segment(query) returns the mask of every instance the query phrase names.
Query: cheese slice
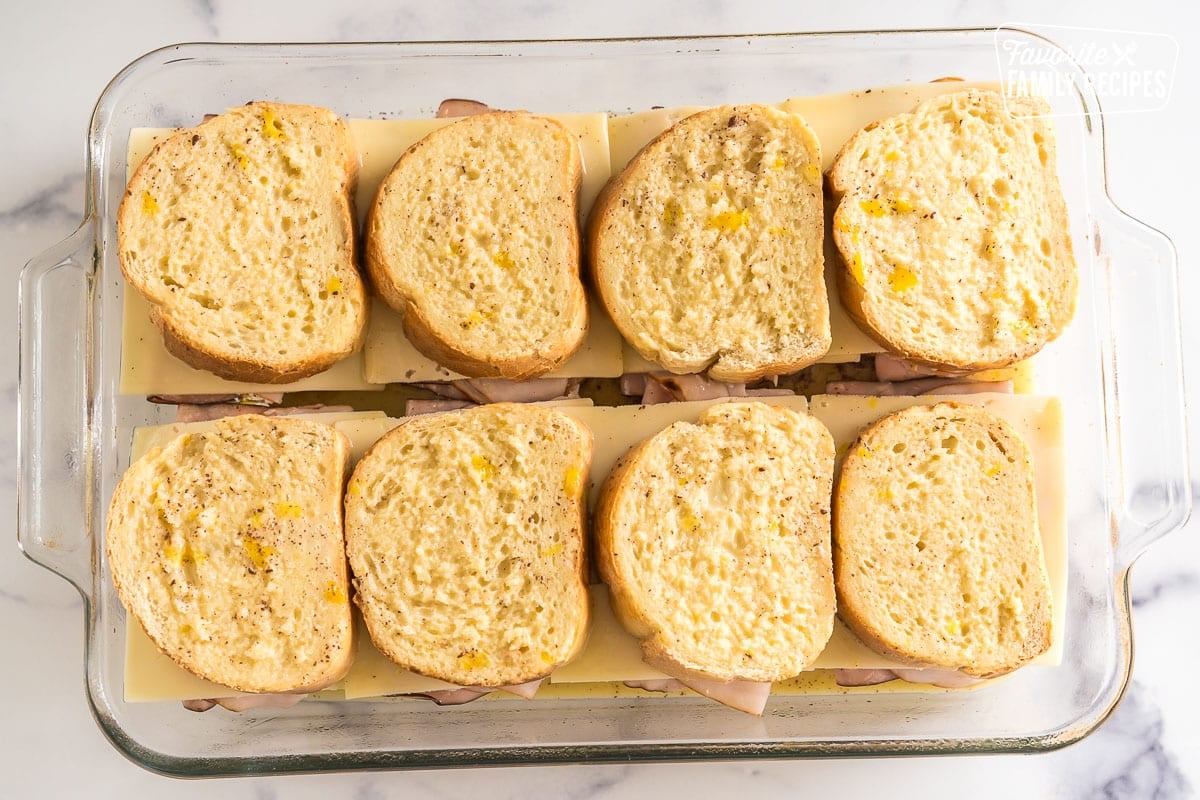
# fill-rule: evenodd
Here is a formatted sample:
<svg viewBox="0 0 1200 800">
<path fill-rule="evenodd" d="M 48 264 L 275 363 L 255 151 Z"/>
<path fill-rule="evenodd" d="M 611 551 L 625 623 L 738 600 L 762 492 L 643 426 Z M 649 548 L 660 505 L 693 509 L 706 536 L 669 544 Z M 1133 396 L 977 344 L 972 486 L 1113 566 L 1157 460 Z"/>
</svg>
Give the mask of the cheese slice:
<svg viewBox="0 0 1200 800">
<path fill-rule="evenodd" d="M 911 84 L 832 95 L 791 98 L 775 105 L 783 111 L 802 115 L 821 143 L 823 172 L 828 171 L 838 153 L 851 136 L 866 125 L 883 118 L 910 111 L 922 101 L 948 93 L 974 88 L 999 91 L 1000 86 L 997 82 L 941 82 L 937 83 Z M 704 108 L 700 106 L 680 106 L 611 117 L 608 122 L 612 172 L 619 173 L 641 149 L 677 121 Z M 825 279 L 829 297 L 832 344 L 822 363 L 841 363 L 855 360 L 862 354 L 879 352 L 883 349 L 861 329 L 845 309 L 836 288 L 836 267 L 840 259 L 827 229 L 825 240 Z M 662 367 L 646 360 L 627 347 L 627 371 L 651 371 Z"/>
<path fill-rule="evenodd" d="M 124 701 L 131 702 L 201 699 L 236 696 L 245 694 L 201 678 L 182 668 L 156 647 L 133 616 L 126 614 L 126 641 L 124 664 Z M 180 434 L 202 432 L 214 428 L 216 420 L 188 423 L 176 423 L 138 428 L 133 433 L 131 460 L 136 460 L 151 450 L 162 446 Z M 378 411 L 334 412 L 298 415 L 294 417 L 332 424 L 347 420 L 369 420 L 386 416 Z M 341 682 L 320 692 L 322 697 L 341 697 Z"/>
<path fill-rule="evenodd" d="M 363 351 L 363 367 L 365 379 L 374 384 L 445 381 L 456 380 L 465 377 L 420 354 L 403 332 L 402 316 L 377 298 L 373 298 L 369 327 Z M 624 341 L 605 311 L 596 302 L 590 302 L 589 330 L 580 350 L 559 368 L 547 373 L 542 377 L 553 378 L 618 377 L 625 371 L 623 356 Z"/>
</svg>

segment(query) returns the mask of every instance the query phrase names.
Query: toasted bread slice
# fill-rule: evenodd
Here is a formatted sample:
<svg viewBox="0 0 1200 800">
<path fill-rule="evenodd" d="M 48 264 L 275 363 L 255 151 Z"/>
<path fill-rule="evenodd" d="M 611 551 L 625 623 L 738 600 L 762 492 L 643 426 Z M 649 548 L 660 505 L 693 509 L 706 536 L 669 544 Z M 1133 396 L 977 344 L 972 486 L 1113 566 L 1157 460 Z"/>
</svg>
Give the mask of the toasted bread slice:
<svg viewBox="0 0 1200 800">
<path fill-rule="evenodd" d="M 119 257 L 126 281 L 152 304 L 151 316 L 169 352 L 189 365 L 231 380 L 267 383 L 287 383 L 323 371 L 361 346 L 367 314 L 365 288 L 356 264 L 351 198 L 359 162 L 343 120 L 324 108 L 252 102 L 166 138 L 146 157 L 131 179 L 118 212 Z"/>
<path fill-rule="evenodd" d="M 916 406 L 888 415 L 864 431 L 850 448 L 841 469 L 834 504 L 834 565 L 840 618 L 872 649 L 917 666 L 945 668 L 987 678 L 1014 670 L 1045 651 L 1051 644 L 1051 598 L 1038 528 L 1031 458 L 1025 442 L 1004 420 L 977 406 L 942 402 L 933 406 Z"/>
<path fill-rule="evenodd" d="M 1063 331 L 1073 316 L 1077 291 L 1077 272 L 1069 232 L 1066 206 L 1055 168 L 1055 141 L 1047 104 L 1039 98 L 1005 98 L 995 92 L 972 90 L 929 99 L 910 113 L 881 120 L 855 134 L 840 151 L 828 176 L 836 204 L 832 233 L 843 262 L 837 281 L 845 306 L 868 334 L 893 353 L 932 366 L 963 370 L 1000 368 L 1032 356 Z"/>
<path fill-rule="evenodd" d="M 739 382 L 795 371 L 820 359 L 831 345 L 829 306 L 823 276 L 823 212 L 820 143 L 802 118 L 768 106 L 740 105 L 708 109 L 682 119 L 647 145 L 601 193 L 589 218 L 589 260 L 600 297 L 623 336 L 643 356 L 674 372 L 708 371 L 715 380 Z"/>
<path fill-rule="evenodd" d="M 495 112 L 472 116 L 429 134 L 405 152 L 382 183 L 366 222 L 367 264 L 375 288 L 388 305 L 403 313 L 404 332 L 420 353 L 457 372 L 472 377 L 532 378 L 556 368 L 581 347 L 588 328 L 587 302 L 580 277 L 577 196 L 582 176 L 582 159 L 574 135 L 558 121 L 521 112 Z"/>
<path fill-rule="evenodd" d="M 835 606 L 830 547 L 830 498 L 834 460 L 834 440 L 822 424 L 810 415 L 753 401 L 715 405 L 703 411 L 697 423 L 677 422 L 629 451 L 618 463 L 604 485 L 595 515 L 597 564 L 610 589 L 615 614 L 628 631 L 641 640 L 645 661 L 672 676 L 723 681 L 774 681 L 796 676 L 820 654 L 832 634 Z"/>
<path fill-rule="evenodd" d="M 591 432 L 582 424 L 551 408 L 501 402 L 469 410 L 412 418 L 378 441 L 356 466 L 346 496 L 347 550 L 354 578 L 357 601 L 375 647 L 405 669 L 462 686 L 497 687 L 519 684 L 542 678 L 577 654 L 585 641 L 589 611 L 585 578 L 584 499 L 592 450 Z"/>
<path fill-rule="evenodd" d="M 114 583 L 121 600 L 159 649 L 193 674 L 241 692 L 309 692 L 339 680 L 351 666 L 354 649 L 347 569 L 343 545 L 341 492 L 349 455 L 349 440 L 330 426 L 310 421 L 252 415 L 220 419 L 211 431 L 179 436 L 133 463 L 120 482 L 111 501 L 105 542 Z"/>
</svg>

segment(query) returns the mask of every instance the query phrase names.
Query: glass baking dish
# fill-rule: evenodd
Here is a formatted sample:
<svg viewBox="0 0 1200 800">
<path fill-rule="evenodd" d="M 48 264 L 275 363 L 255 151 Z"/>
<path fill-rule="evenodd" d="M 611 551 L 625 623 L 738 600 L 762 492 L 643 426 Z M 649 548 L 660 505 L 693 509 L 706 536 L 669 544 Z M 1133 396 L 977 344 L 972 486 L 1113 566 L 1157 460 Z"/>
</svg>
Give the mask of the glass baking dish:
<svg viewBox="0 0 1200 800">
<path fill-rule="evenodd" d="M 1104 127 L 1096 95 L 1064 50 L 1058 66 L 1078 89 L 1068 100 L 1056 100 L 1059 163 L 1081 277 L 1078 315 L 1066 334 L 1037 357 L 1038 392 L 1064 397 L 1069 547 L 1069 594 L 1062 666 L 1026 669 L 981 691 L 775 697 L 760 720 L 698 698 L 618 698 L 482 702 L 448 709 L 413 701 L 306 702 L 287 710 L 194 714 L 173 703 L 126 704 L 121 696 L 125 616 L 109 578 L 102 542 L 107 502 L 128 461 L 133 427 L 168 421 L 162 408 L 118 393 L 123 285 L 116 253 L 116 212 L 125 185 L 127 140 L 132 127 L 191 125 L 203 114 L 260 98 L 323 105 L 347 117 L 429 117 L 444 97 L 474 97 L 500 107 L 547 112 L 641 110 L 652 106 L 763 101 L 959 76 L 984 81 L 998 78 L 994 31 L 978 29 L 588 41 L 432 43 L 177 45 L 138 58 L 111 82 L 96 106 L 89 134 L 85 220 L 71 237 L 29 263 L 21 278 L 19 540 L 26 555 L 74 584 L 86 601 L 86 692 L 100 727 L 120 751 L 147 769 L 178 776 L 563 762 L 1041 751 L 1073 743 L 1101 724 L 1122 698 L 1134 658 L 1127 577 L 1130 565 L 1149 543 L 1182 524 L 1190 511 L 1175 253 L 1167 237 L 1119 212 L 1106 193 Z M 1052 47 L 1034 34 L 1006 33 Z"/>
</svg>

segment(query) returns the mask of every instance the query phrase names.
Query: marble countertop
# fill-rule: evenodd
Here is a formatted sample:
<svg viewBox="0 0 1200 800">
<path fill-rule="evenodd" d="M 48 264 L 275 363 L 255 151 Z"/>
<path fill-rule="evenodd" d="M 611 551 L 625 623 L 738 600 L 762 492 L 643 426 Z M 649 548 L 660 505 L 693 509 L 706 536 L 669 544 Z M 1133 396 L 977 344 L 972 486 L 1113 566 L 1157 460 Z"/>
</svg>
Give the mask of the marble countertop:
<svg viewBox="0 0 1200 800">
<path fill-rule="evenodd" d="M 1189 35 L 1200 27 L 1195 5 L 1071 0 L 1053 5 L 1033 0 L 968 4 L 959 2 L 838 4 L 740 3 L 709 0 L 655 4 L 625 0 L 573 5 L 530 0 L 505 4 L 475 0 L 429 3 L 208 0 L 43 2 L 6 4 L 0 14 L 0 98 L 9 111 L 0 123 L 4 178 L 0 183 L 0 260 L 12 281 L 8 345 L 0 349 L 4 365 L 0 498 L 5 518 L 15 527 L 17 352 L 15 282 L 22 264 L 71 232 L 81 220 L 84 196 L 84 142 L 92 107 L 109 79 L 134 58 L 161 45 L 186 41 L 332 41 L 582 37 L 975 26 L 1022 22 L 1175 33 L 1181 44 L 1174 96 L 1164 110 L 1108 118 L 1109 190 L 1119 206 L 1171 235 L 1178 249 L 1182 274 L 1189 383 L 1200 386 L 1200 317 L 1185 310 L 1200 294 L 1200 228 L 1195 222 L 1200 171 L 1192 154 L 1199 121 L 1194 100 L 1200 57 Z M 182 782 L 147 773 L 124 759 L 103 737 L 89 713 L 83 680 L 83 613 L 80 599 L 66 583 L 21 557 L 12 534 L 0 554 L 0 637 L 8 644 L 0 664 L 0 684 L 10 687 L 0 728 L 0 797 L 185 797 L 219 793 L 227 798 L 420 797 L 654 797 L 684 794 L 695 798 L 888 795 L 934 797 L 1036 797 L 1179 798 L 1200 795 L 1200 703 L 1181 665 L 1200 663 L 1200 522 L 1153 546 L 1132 570 L 1136 658 L 1132 684 L 1121 706 L 1101 729 L 1077 745 L 1046 755 L 661 765 L 609 765 L 225 779 L 218 782 Z M 1193 402 L 1190 428 L 1199 427 Z"/>
</svg>

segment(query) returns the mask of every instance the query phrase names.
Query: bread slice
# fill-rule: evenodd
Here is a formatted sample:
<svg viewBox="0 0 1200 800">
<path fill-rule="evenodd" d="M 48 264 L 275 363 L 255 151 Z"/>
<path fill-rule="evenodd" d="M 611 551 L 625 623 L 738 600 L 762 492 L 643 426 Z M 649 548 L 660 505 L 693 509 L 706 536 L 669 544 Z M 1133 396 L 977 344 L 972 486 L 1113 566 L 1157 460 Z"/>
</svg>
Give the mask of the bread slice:
<svg viewBox="0 0 1200 800">
<path fill-rule="evenodd" d="M 496 687 L 515 685 L 542 678 L 577 655 L 585 640 L 589 611 L 585 578 L 584 497 L 592 451 L 592 434 L 583 424 L 551 408 L 501 402 L 469 410 L 411 418 L 378 441 L 356 466 L 346 496 L 347 549 L 356 588 L 356 600 L 375 646 L 402 668 L 461 686 Z"/>
<path fill-rule="evenodd" d="M 620 460 L 604 485 L 595 515 L 597 563 L 610 589 L 614 611 L 625 628 L 641 641 L 646 662 L 675 677 L 728 681 L 774 681 L 796 676 L 820 654 L 832 634 L 835 606 L 830 547 L 830 498 L 834 460 L 834 440 L 822 424 L 810 415 L 758 402 L 717 404 L 703 411 L 697 423 L 677 422 L 634 448 Z"/>
<path fill-rule="evenodd" d="M 343 545 L 341 492 L 349 455 L 349 440 L 329 425 L 296 419 L 250 415 L 220 419 L 211 431 L 181 435 L 134 462 L 118 484 L 109 509 L 106 538 L 108 558 L 118 595 L 158 648 L 185 669 L 205 679 L 245 692 L 309 692 L 339 680 L 351 666 L 354 650 L 347 570 Z"/>
<path fill-rule="evenodd" d="M 1077 291 L 1077 272 L 1069 233 L 1067 210 L 1055 168 L 1055 142 L 1048 104 L 1039 98 L 1005 98 L 996 92 L 971 90 L 928 99 L 912 112 L 878 121 L 854 135 L 840 151 L 829 173 L 829 186 L 838 204 L 833 216 L 833 237 L 843 262 L 837 280 L 843 303 L 867 333 L 892 352 L 927 365 L 964 370 L 1000 368 L 1030 357 L 1061 333 L 1073 317 Z"/>
<path fill-rule="evenodd" d="M 375 288 L 388 305 L 402 313 L 405 333 L 420 353 L 457 372 L 472 377 L 532 378 L 556 368 L 581 347 L 588 328 L 587 302 L 580 277 L 577 196 L 582 177 L 582 159 L 575 136 L 558 121 L 521 112 L 495 112 L 470 116 L 430 134 L 407 150 L 381 184 L 366 224 L 367 264 Z"/>
<path fill-rule="evenodd" d="M 647 145 L 601 193 L 589 218 L 589 261 L 600 296 L 622 335 L 641 355 L 676 373 L 706 370 L 716 380 L 739 382 L 795 371 L 820 359 L 831 346 L 830 315 L 823 273 L 823 210 L 820 145 L 803 118 L 765 105 L 738 105 L 708 109 L 682 119 Z"/>
<path fill-rule="evenodd" d="M 151 314 L 169 352 L 191 366 L 231 380 L 284 384 L 323 371 L 358 348 L 365 332 L 367 309 L 365 289 L 357 268 L 351 199 L 359 163 L 344 121 L 327 109 L 259 102 L 239 107 L 190 129 L 182 129 L 158 145 L 140 165 L 128 185 L 118 213 L 119 258 L 126 281 L 152 304 Z"/>
<path fill-rule="evenodd" d="M 1051 598 L 1038 527 L 1031 458 L 1025 442 L 1004 420 L 977 406 L 944 402 L 932 406 L 916 406 L 888 415 L 864 431 L 850 448 L 841 469 L 834 502 L 834 565 L 840 617 L 865 644 L 884 654 L 917 666 L 949 669 L 987 678 L 1014 670 L 1044 652 L 1051 643 Z"/>
</svg>

